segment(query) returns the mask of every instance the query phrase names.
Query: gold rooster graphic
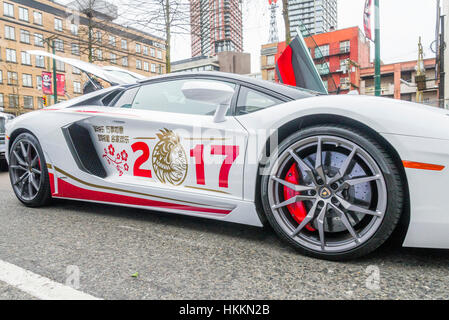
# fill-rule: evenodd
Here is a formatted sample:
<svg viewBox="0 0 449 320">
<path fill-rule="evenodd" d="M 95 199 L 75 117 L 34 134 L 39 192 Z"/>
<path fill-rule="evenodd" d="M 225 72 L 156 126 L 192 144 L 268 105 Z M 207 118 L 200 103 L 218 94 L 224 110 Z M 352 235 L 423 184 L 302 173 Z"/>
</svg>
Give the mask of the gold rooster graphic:
<svg viewBox="0 0 449 320">
<path fill-rule="evenodd" d="M 152 156 L 153 169 L 157 177 L 161 182 L 176 185 L 183 183 L 187 175 L 187 171 L 188 167 L 186 154 L 180 142 L 179 136 L 171 130 L 165 128 L 160 130 L 156 135 L 159 139 L 158 143 L 155 145 Z"/>
</svg>

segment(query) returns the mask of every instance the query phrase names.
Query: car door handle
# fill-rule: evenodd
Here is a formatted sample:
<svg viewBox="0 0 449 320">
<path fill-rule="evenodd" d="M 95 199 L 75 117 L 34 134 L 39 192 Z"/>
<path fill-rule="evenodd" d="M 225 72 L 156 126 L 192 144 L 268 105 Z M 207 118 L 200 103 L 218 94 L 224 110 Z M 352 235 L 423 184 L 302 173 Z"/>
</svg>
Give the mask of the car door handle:
<svg viewBox="0 0 449 320">
<path fill-rule="evenodd" d="M 125 124 L 125 121 L 119 120 L 113 120 L 112 122 L 119 124 Z"/>
</svg>

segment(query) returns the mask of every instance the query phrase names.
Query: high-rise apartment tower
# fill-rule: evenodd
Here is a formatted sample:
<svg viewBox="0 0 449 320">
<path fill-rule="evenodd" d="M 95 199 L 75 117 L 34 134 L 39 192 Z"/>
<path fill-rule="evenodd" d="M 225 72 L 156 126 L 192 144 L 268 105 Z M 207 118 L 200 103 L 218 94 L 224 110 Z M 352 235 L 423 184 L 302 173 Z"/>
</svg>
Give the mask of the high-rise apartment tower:
<svg viewBox="0 0 449 320">
<path fill-rule="evenodd" d="M 296 29 L 302 25 L 309 31 L 302 34 L 306 36 L 328 32 L 337 29 L 337 0 L 288 0 L 288 7 L 291 33 L 292 37 L 296 36 Z"/>
<path fill-rule="evenodd" d="M 211 56 L 215 55 L 219 52 L 227 51 L 242 52 L 243 48 L 242 33 L 242 15 L 241 0 L 190 0 L 191 31 L 191 42 L 192 57 L 201 56 Z"/>
</svg>

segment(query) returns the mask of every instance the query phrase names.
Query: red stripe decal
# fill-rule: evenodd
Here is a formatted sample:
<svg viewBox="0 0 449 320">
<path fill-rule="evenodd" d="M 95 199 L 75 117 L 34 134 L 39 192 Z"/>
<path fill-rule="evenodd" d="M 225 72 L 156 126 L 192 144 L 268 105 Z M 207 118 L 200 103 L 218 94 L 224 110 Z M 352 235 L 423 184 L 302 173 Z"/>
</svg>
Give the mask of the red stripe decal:
<svg viewBox="0 0 449 320">
<path fill-rule="evenodd" d="M 58 194 L 53 197 L 67 198 L 81 200 L 98 201 L 121 204 L 125 204 L 169 209 L 178 210 L 190 211 L 204 213 L 208 213 L 221 214 L 225 215 L 229 214 L 232 210 L 197 207 L 186 205 L 152 200 L 103 192 L 84 189 L 71 184 L 61 179 L 58 179 Z"/>
<path fill-rule="evenodd" d="M 50 188 L 52 195 L 55 193 L 54 175 L 48 171 L 49 180 L 50 184 Z"/>
<path fill-rule="evenodd" d="M 74 112 L 81 113 L 99 114 L 106 114 L 113 115 L 124 116 L 137 117 L 136 115 L 119 113 L 111 112 L 105 112 L 93 110 L 74 110 Z"/>
</svg>

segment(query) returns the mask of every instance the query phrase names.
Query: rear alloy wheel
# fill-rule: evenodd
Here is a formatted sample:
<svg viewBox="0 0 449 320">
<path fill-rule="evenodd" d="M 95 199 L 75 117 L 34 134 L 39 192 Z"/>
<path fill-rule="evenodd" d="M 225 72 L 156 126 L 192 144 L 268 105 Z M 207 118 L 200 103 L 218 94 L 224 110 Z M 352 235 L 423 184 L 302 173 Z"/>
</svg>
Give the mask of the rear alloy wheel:
<svg viewBox="0 0 449 320">
<path fill-rule="evenodd" d="M 381 245 L 391 234 L 399 219 L 402 206 L 402 192 L 399 176 L 391 158 L 375 141 L 349 128 L 325 126 L 308 128 L 286 139 L 281 145 L 272 162 L 268 175 L 262 176 L 263 201 L 268 220 L 275 230 L 286 240 L 307 254 L 326 259 L 339 260 L 353 258 L 366 254 Z"/>
<path fill-rule="evenodd" d="M 38 206 L 46 204 L 50 197 L 50 191 L 47 168 L 43 154 L 37 139 L 32 135 L 28 133 L 23 133 L 16 138 L 13 143 L 10 150 L 9 173 L 12 186 L 17 197 L 20 201 L 28 206 Z"/>
</svg>

